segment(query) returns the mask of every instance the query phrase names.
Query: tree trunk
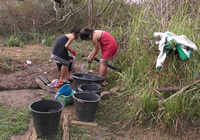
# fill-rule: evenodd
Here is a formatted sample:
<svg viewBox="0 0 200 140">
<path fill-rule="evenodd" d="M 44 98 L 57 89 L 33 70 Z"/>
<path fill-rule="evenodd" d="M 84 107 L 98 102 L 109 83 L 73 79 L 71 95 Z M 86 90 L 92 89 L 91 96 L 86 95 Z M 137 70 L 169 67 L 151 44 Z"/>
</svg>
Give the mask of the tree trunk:
<svg viewBox="0 0 200 140">
<path fill-rule="evenodd" d="M 93 22 L 93 0 L 89 0 L 88 9 L 88 14 L 89 20 L 88 21 L 89 23 L 88 24 L 89 28 L 92 28 Z"/>
</svg>

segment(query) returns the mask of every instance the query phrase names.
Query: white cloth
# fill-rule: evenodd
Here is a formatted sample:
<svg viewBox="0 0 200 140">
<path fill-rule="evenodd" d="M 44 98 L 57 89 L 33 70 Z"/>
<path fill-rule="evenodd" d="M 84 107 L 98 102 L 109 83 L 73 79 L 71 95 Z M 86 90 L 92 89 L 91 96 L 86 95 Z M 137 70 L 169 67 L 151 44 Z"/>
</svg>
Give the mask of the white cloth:
<svg viewBox="0 0 200 140">
<path fill-rule="evenodd" d="M 164 47 L 167 42 L 171 40 L 175 40 L 176 42 L 181 44 L 181 48 L 187 56 L 189 55 L 187 51 L 187 49 L 192 50 L 197 50 L 197 46 L 190 40 L 184 35 L 182 35 L 178 36 L 171 32 L 168 31 L 164 33 L 160 32 L 155 32 L 153 36 L 154 36 L 155 40 L 155 42 L 158 46 L 158 48 L 160 52 L 157 59 L 156 68 L 160 66 L 162 67 L 163 64 L 165 60 L 167 55 L 165 51 L 164 52 Z"/>
</svg>

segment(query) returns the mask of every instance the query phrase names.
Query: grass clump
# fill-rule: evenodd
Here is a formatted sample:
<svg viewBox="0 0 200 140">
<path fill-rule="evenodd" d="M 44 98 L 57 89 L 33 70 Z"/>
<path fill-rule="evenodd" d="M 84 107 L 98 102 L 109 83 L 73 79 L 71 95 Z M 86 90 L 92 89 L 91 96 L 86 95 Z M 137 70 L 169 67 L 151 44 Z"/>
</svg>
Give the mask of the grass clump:
<svg viewBox="0 0 200 140">
<path fill-rule="evenodd" d="M 130 28 L 128 46 L 123 47 L 123 51 L 119 50 L 119 54 L 121 55 L 121 60 L 118 61 L 120 65 L 125 67 L 126 71 L 120 74 L 120 80 L 117 81 L 121 86 L 121 94 L 119 95 L 122 99 L 120 103 L 124 105 L 126 112 L 122 119 L 129 127 L 134 124 L 142 124 L 146 126 L 152 125 L 152 126 L 156 125 L 166 130 L 166 129 L 181 130 L 175 132 L 184 132 L 187 126 L 195 126 L 195 122 L 198 121 L 199 115 L 198 111 L 199 105 L 199 94 L 200 90 L 191 88 L 192 85 L 199 85 L 199 74 L 200 70 L 199 59 L 200 61 L 199 52 L 195 51 L 192 52 L 191 58 L 185 61 L 181 61 L 178 56 L 174 53 L 168 55 L 163 65 L 163 69 L 160 71 L 156 71 L 155 64 L 159 52 L 154 43 L 153 34 L 155 32 L 160 32 L 171 31 L 178 35 L 184 34 L 192 41 L 196 44 L 199 50 L 198 44 L 200 44 L 199 39 L 200 35 L 197 30 L 198 26 L 197 24 L 200 14 L 195 12 L 196 17 L 192 17 L 190 12 L 192 12 L 186 8 L 194 9 L 194 7 L 186 2 L 184 6 L 177 10 L 182 13 L 172 12 L 171 18 L 163 20 L 156 20 L 157 24 L 152 24 L 157 16 L 156 13 L 151 12 L 152 5 L 148 5 L 140 10 L 137 15 L 132 15 L 132 20 Z M 180 89 L 176 91 L 157 92 L 155 89 L 164 87 L 180 87 Z M 192 26 L 190 30 L 188 24 Z M 127 53 L 123 53 L 125 49 Z M 138 17 L 136 21 L 136 17 Z"/>
<path fill-rule="evenodd" d="M 5 73 L 6 72 L 10 72 L 14 70 L 15 68 L 9 64 L 14 61 L 16 60 L 12 57 L 7 55 L 4 55 L 0 60 L 0 65 L 1 67 L 0 72 Z"/>
<path fill-rule="evenodd" d="M 70 133 L 69 131 L 70 135 L 70 140 L 75 140 L 79 139 L 84 140 L 96 140 L 95 137 L 91 136 L 89 132 L 86 127 L 78 125 L 72 124 L 74 125 L 70 125 Z"/>
<path fill-rule="evenodd" d="M 24 45 L 24 43 L 17 38 L 16 38 L 12 36 L 11 36 L 8 41 L 8 46 L 19 47 L 23 47 Z"/>
<path fill-rule="evenodd" d="M 11 136 L 19 134 L 20 135 L 25 134 L 23 133 L 27 130 L 28 126 L 27 124 L 30 122 L 31 114 L 29 109 L 28 108 L 24 108 L 20 109 L 12 108 L 6 106 L 2 104 L 0 104 L 0 113 L 1 111 L 0 118 L 0 139 L 2 140 L 6 140 L 10 138 Z"/>
<path fill-rule="evenodd" d="M 44 44 L 47 46 L 52 46 L 52 45 L 55 41 L 54 36 L 50 36 L 45 39 L 44 40 Z"/>
</svg>

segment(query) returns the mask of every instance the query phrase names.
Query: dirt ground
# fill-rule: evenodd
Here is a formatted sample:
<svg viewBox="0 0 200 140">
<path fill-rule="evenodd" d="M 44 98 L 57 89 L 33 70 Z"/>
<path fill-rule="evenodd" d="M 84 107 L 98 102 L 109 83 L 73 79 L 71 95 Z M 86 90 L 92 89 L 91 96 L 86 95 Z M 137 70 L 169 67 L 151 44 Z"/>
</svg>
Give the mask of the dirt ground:
<svg viewBox="0 0 200 140">
<path fill-rule="evenodd" d="M 7 106 L 19 108 L 30 105 L 33 101 L 39 100 L 48 95 L 53 98 L 56 95 L 52 93 L 49 93 L 38 86 L 35 80 L 37 78 L 41 75 L 43 75 L 49 79 L 58 79 L 60 75 L 60 73 L 57 68 L 54 62 L 49 60 L 48 64 L 41 65 L 37 65 L 33 64 L 29 65 L 23 70 L 14 72 L 7 74 L 1 74 L 0 77 L 0 102 L 5 103 Z M 113 137 L 111 136 L 115 135 L 107 131 L 108 128 L 99 127 L 94 129 L 94 127 L 88 126 L 89 130 L 94 134 L 95 132 L 97 139 L 108 137 Z M 21 136 L 22 135 L 13 136 L 12 135 L 11 140 L 20 140 L 25 139 L 26 136 L 31 135 L 33 126 L 33 121 L 31 120 L 29 127 L 25 134 Z M 86 64 L 80 63 L 79 63 L 75 65 L 73 74 L 74 73 L 83 73 L 85 72 Z M 66 113 L 67 112 L 71 114 L 75 114 L 74 109 L 73 103 L 72 105 L 65 106 L 64 111 L 63 109 L 62 113 Z M 124 137 L 117 137 L 120 139 L 124 139 Z M 73 81 L 71 84 L 72 88 L 73 86 Z M 9 83 L 7 79 L 9 79 Z M 103 129 L 104 131 L 101 130 Z"/>
<path fill-rule="evenodd" d="M 48 95 L 51 97 L 55 97 L 55 94 L 48 93 L 47 91 L 40 89 L 35 80 L 41 75 L 45 76 L 50 80 L 55 79 L 59 79 L 60 73 L 57 68 L 55 62 L 53 61 L 46 60 L 46 63 L 42 64 L 36 64 L 34 63 L 26 65 L 22 64 L 12 64 L 16 67 L 23 67 L 23 70 L 20 70 L 9 73 L 3 73 L 5 74 L 0 73 L 0 102 L 5 104 L 10 107 L 14 107 L 18 108 L 30 105 L 31 103 L 44 97 Z M 196 135 L 196 131 L 191 130 L 188 136 L 179 137 L 179 138 L 167 135 L 168 134 L 161 134 L 159 130 L 142 129 L 136 126 L 130 129 L 130 131 L 122 131 L 123 136 L 121 136 L 108 132 L 108 128 L 99 126 L 95 128 L 93 127 L 88 127 L 91 132 L 91 134 L 95 134 L 97 139 L 113 138 L 120 140 L 129 140 L 130 136 L 135 139 L 152 140 L 159 139 L 200 139 L 200 135 Z M 86 69 L 86 63 L 82 62 L 75 62 L 74 73 L 84 73 Z M 74 109 L 73 105 L 69 105 L 71 106 L 66 106 L 63 112 L 67 112 L 74 113 Z M 26 131 L 25 136 L 32 131 L 33 125 L 32 120 L 29 125 L 29 129 Z M 10 140 L 20 140 L 24 139 L 24 136 L 13 136 Z M 0 45 L 0 54 L 2 49 Z"/>
<path fill-rule="evenodd" d="M 28 106 L 33 102 L 41 99 L 48 95 L 49 96 L 53 98 L 57 95 L 53 93 L 49 93 L 38 86 L 36 82 L 36 78 L 39 78 L 40 75 L 43 75 L 49 79 L 50 81 L 54 79 L 58 79 L 60 75 L 60 74 L 54 61 L 47 61 L 47 63 L 45 64 L 34 64 L 34 63 L 24 66 L 24 64 L 11 64 L 15 67 L 23 67 L 23 70 L 20 70 L 9 73 L 0 74 L 0 102 L 5 104 L 10 107 L 14 107 L 19 108 L 26 106 Z M 114 135 L 106 130 L 109 128 L 97 128 L 93 129 L 93 127 L 88 126 L 89 130 L 93 133 L 97 134 L 97 139 L 99 138 L 110 137 Z M 31 135 L 33 126 L 33 123 L 32 118 L 28 129 L 23 136 L 19 135 L 11 137 L 11 140 L 20 140 L 25 139 L 26 136 Z M 80 62 L 76 62 L 73 73 L 85 73 L 86 67 L 86 63 Z M 66 113 L 67 112 L 73 114 L 75 113 L 73 104 L 71 105 L 65 106 L 64 111 L 63 109 L 62 113 Z M 71 86 L 73 89 L 73 83 L 72 81 Z M 121 137 L 122 140 L 125 137 Z M 101 130 L 103 129 L 104 131 Z"/>
</svg>

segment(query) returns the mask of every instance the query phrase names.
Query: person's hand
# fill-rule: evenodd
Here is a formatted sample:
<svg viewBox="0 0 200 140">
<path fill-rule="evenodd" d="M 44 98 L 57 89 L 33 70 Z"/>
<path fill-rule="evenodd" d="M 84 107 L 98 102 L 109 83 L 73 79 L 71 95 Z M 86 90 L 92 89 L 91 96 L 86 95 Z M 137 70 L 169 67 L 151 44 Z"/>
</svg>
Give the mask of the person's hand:
<svg viewBox="0 0 200 140">
<path fill-rule="evenodd" d="M 92 63 L 93 59 L 92 57 L 89 57 L 87 61 L 88 63 Z"/>
<path fill-rule="evenodd" d="M 92 55 L 92 51 L 87 58 L 89 59 Z"/>
<path fill-rule="evenodd" d="M 75 50 L 71 48 L 70 50 L 72 54 L 72 55 L 76 57 L 76 51 Z"/>
</svg>

